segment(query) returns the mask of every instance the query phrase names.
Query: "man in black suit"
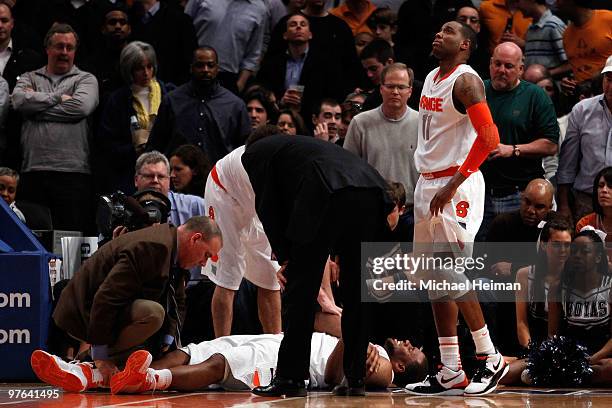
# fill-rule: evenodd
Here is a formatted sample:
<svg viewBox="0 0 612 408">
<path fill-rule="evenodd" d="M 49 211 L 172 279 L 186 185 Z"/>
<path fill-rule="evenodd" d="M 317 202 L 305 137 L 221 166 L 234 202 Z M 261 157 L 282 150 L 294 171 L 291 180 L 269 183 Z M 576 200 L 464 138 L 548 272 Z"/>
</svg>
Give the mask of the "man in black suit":
<svg viewBox="0 0 612 408">
<path fill-rule="evenodd" d="M 0 74 L 7 80 L 11 93 L 16 83 L 17 77 L 25 72 L 31 71 L 43 65 L 44 61 L 41 54 L 24 46 L 19 39 L 14 38 L 13 32 L 15 25 L 11 9 L 6 4 L 0 3 Z"/>
<path fill-rule="evenodd" d="M 12 92 L 19 76 L 25 72 L 33 71 L 44 64 L 42 55 L 24 45 L 28 41 L 23 41 L 24 35 L 16 37 L 14 33 L 18 31 L 13 17 L 12 10 L 7 4 L 0 3 L 0 74 L 7 81 L 10 93 Z M 21 157 L 20 136 L 22 120 L 20 114 L 10 108 L 4 124 L 4 128 L 0 134 L 0 164 L 15 169 L 21 169 Z M 21 32 L 23 34 L 23 26 Z"/>
<path fill-rule="evenodd" d="M 351 91 L 345 84 L 345 77 L 337 60 L 331 60 L 326 57 L 321 46 L 313 43 L 309 20 L 301 13 L 292 13 L 286 21 L 286 29 L 283 37 L 287 44 L 287 49 L 274 53 L 267 53 L 262 62 L 260 70 L 257 76 L 257 80 L 273 92 L 282 105 L 299 110 L 303 118 L 307 119 L 311 117 L 314 105 L 325 98 L 332 98 L 338 100 L 343 100 L 346 94 Z M 295 85 L 301 85 L 304 89 L 300 92 L 294 88 Z"/>
<path fill-rule="evenodd" d="M 269 386 L 254 388 L 254 394 L 269 396 L 305 396 L 304 379 L 308 377 L 311 336 L 313 330 L 316 300 L 328 254 L 338 255 L 340 270 L 340 286 L 343 291 L 342 337 L 345 341 L 343 365 L 348 384 L 334 389 L 335 395 L 364 395 L 365 361 L 367 345 L 367 306 L 360 301 L 360 275 L 361 243 L 380 240 L 389 227 L 385 219 L 395 206 L 385 192 L 386 182 L 375 169 L 359 158 L 334 144 L 303 136 L 290 137 L 275 135 L 258 140 L 249 140 L 242 161 L 255 193 L 256 209 L 287 282 L 285 286 L 287 326 L 279 352 L 276 376 Z"/>
</svg>

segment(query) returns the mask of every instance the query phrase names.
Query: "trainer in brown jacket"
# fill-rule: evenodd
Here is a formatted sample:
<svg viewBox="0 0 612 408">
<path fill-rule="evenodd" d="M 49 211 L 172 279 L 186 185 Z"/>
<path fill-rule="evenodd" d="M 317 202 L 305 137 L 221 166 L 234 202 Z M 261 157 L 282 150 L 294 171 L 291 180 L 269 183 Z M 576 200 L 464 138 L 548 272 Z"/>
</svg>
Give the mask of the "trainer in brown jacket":
<svg viewBox="0 0 612 408">
<path fill-rule="evenodd" d="M 207 260 L 217 254 L 222 246 L 221 231 L 213 220 L 204 216 L 195 216 L 177 228 L 168 224 L 157 225 L 123 235 L 102 246 L 77 272 L 62 293 L 53 316 L 55 323 L 73 337 L 91 344 L 92 357 L 106 384 L 117 368 L 115 364 L 122 364 L 133 348 L 147 342 L 150 347 L 159 347 L 151 352 L 156 353 L 161 348 L 165 351 L 174 341 L 180 346 L 180 329 L 185 309 L 184 279 L 187 275 L 176 271 L 206 264 Z M 151 343 L 151 337 L 157 333 L 157 345 Z"/>
</svg>

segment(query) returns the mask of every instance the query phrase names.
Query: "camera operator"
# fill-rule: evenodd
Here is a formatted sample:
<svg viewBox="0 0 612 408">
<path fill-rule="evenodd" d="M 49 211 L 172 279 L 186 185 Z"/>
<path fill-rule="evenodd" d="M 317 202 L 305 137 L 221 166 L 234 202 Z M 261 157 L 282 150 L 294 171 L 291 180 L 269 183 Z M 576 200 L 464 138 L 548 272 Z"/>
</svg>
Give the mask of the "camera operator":
<svg viewBox="0 0 612 408">
<path fill-rule="evenodd" d="M 152 151 L 143 154 L 137 159 L 135 167 L 135 186 L 137 191 L 136 196 L 145 190 L 155 190 L 167 197 L 170 203 L 170 214 L 168 218 L 168 222 L 176 226 L 181 225 L 193 216 L 205 215 L 204 201 L 201 197 L 177 193 L 170 191 L 170 166 L 167 158 L 161 153 L 157 151 Z M 112 239 L 128 232 L 128 227 L 120 225 L 112 231 Z M 198 280 L 202 279 L 200 267 L 191 268 L 191 280 Z"/>
<path fill-rule="evenodd" d="M 167 196 L 170 201 L 170 215 L 168 221 L 174 225 L 180 225 L 193 216 L 200 215 L 205 215 L 204 202 L 202 198 L 197 196 L 177 193 L 170 191 L 170 166 L 167 158 L 161 153 L 157 151 L 152 151 L 143 154 L 137 159 L 135 167 L 135 185 L 137 192 L 149 189 L 156 190 Z M 113 232 L 113 238 L 126 232 L 126 228 L 119 226 Z"/>
</svg>

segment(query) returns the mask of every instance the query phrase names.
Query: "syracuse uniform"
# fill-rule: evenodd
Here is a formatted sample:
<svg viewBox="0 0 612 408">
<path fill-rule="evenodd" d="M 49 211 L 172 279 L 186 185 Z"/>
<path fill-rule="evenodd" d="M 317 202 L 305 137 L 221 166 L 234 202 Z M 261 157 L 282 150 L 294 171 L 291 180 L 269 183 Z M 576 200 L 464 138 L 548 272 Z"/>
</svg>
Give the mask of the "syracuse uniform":
<svg viewBox="0 0 612 408">
<path fill-rule="evenodd" d="M 205 192 L 205 203 L 208 215 L 217 222 L 223 234 L 223 246 L 216 259 L 211 259 L 204 272 L 215 285 L 231 290 L 238 290 L 243 277 L 259 287 L 270 290 L 280 290 L 276 274 L 280 267 L 277 262 L 271 260 L 271 247 L 255 210 L 255 196 L 247 174 L 241 162 L 241 157 L 245 150 L 244 146 L 236 149 L 217 162 L 208 177 Z"/>
</svg>

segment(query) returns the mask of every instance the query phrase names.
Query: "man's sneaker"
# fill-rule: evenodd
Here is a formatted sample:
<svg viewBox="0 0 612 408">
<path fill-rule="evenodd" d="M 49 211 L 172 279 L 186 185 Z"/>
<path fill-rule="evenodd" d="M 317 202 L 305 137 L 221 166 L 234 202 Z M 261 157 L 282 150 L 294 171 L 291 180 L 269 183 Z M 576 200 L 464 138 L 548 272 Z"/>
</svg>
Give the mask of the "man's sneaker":
<svg viewBox="0 0 612 408">
<path fill-rule="evenodd" d="M 131 354 L 126 362 L 124 370 L 114 375 L 111 379 L 111 391 L 113 394 L 124 393 L 140 393 L 154 388 L 155 376 L 149 368 L 152 361 L 152 356 L 147 350 L 138 350 Z"/>
<path fill-rule="evenodd" d="M 89 363 L 67 363 L 58 357 L 41 350 L 35 350 L 31 356 L 31 366 L 37 377 L 46 383 L 59 387 L 69 392 L 81 392 L 91 388 L 97 388 L 102 382 L 102 377 L 94 373 L 94 371 Z"/>
<path fill-rule="evenodd" d="M 467 378 L 463 370 L 454 371 L 445 366 L 442 366 L 436 375 L 428 375 L 425 380 L 419 383 L 407 384 L 405 387 L 405 391 L 412 394 L 421 395 L 463 395 L 466 387 L 469 383 Z"/>
<path fill-rule="evenodd" d="M 487 355 L 477 355 L 477 358 L 480 364 L 471 380 L 470 384 L 466 387 L 464 396 L 472 396 L 485 395 L 495 390 L 499 382 L 508 371 L 509 367 L 501 353 L 497 352 L 495 354 Z"/>
</svg>

